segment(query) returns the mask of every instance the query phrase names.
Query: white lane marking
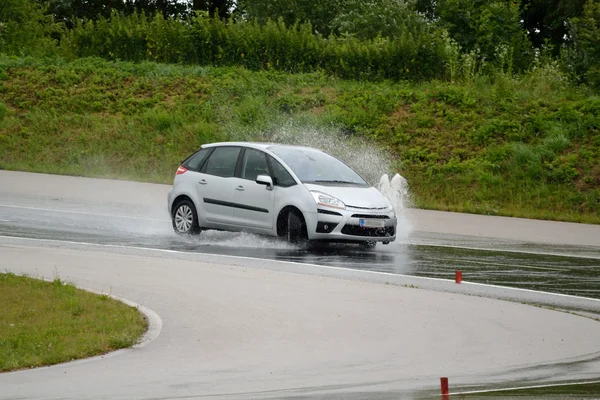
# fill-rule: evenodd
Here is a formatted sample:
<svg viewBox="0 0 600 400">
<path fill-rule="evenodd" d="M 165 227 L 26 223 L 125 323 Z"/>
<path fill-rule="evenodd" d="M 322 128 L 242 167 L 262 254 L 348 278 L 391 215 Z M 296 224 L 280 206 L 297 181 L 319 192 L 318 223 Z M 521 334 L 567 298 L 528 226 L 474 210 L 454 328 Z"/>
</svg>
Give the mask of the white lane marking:
<svg viewBox="0 0 600 400">
<path fill-rule="evenodd" d="M 516 267 L 510 264 L 494 263 L 483 261 L 464 260 L 447 258 L 440 258 L 436 260 L 449 261 L 461 263 L 465 263 L 481 265 L 488 265 L 504 267 Z M 554 271 L 570 271 L 570 269 L 553 268 L 547 267 L 543 267 L 524 265 L 519 264 L 518 267 L 533 269 L 545 270 Z"/>
<path fill-rule="evenodd" d="M 4 219 L 0 219 L 0 222 L 9 222 L 12 220 Z"/>
<path fill-rule="evenodd" d="M 0 235 L 0 238 L 18 240 L 65 243 L 84 246 L 89 246 L 151 251 L 170 253 L 185 255 L 195 254 L 256 261 L 265 261 L 296 265 L 301 265 L 347 272 L 370 274 L 394 277 L 400 277 L 418 280 L 435 281 L 449 283 L 454 282 L 454 279 L 450 279 L 423 277 L 377 271 L 362 270 L 340 267 L 328 266 L 290 261 L 264 259 L 244 256 L 226 255 L 211 253 L 195 253 L 175 250 L 150 248 L 146 247 L 104 244 L 81 242 L 67 241 L 52 239 L 24 238 L 13 236 Z M 537 290 L 511 287 L 496 285 L 470 282 L 462 280 L 462 284 L 477 286 L 511 290 L 520 292 L 538 294 L 549 295 L 558 297 L 576 299 L 600 303 L 600 299 L 557 293 L 546 292 Z"/>
<path fill-rule="evenodd" d="M 412 242 L 403 242 L 405 243 L 398 242 L 399 244 L 419 246 L 436 247 L 471 250 L 480 251 L 513 253 L 550 256 L 591 259 L 600 259 L 600 251 L 600 247 L 592 245 L 583 245 L 580 247 L 588 248 L 592 248 L 599 251 L 599 255 L 581 255 L 566 253 L 536 251 L 508 249 L 504 249 L 480 247 L 464 246 L 439 244 Z M 528 244 L 545 245 L 555 245 L 557 244 L 532 242 L 524 242 Z"/>
<path fill-rule="evenodd" d="M 448 395 L 463 395 L 470 394 L 489 393 L 511 391 L 523 390 L 543 388 L 559 387 L 580 385 L 591 384 L 599 384 L 600 381 L 595 381 L 575 382 L 571 383 L 549 384 L 528 386 L 520 387 L 504 388 L 498 389 L 478 390 L 474 391 L 453 392 Z"/>
<path fill-rule="evenodd" d="M 66 210 L 50 209 L 46 208 L 32 207 L 20 206 L 12 205 L 0 204 L 0 207 L 12 208 L 21 209 L 41 211 L 45 211 L 63 213 L 86 215 L 106 217 L 119 218 L 131 219 L 138 220 L 143 220 L 159 222 L 170 222 L 170 220 L 164 219 L 158 219 L 138 217 L 126 216 L 117 215 L 111 214 L 97 213 L 93 213 L 80 211 Z"/>
</svg>

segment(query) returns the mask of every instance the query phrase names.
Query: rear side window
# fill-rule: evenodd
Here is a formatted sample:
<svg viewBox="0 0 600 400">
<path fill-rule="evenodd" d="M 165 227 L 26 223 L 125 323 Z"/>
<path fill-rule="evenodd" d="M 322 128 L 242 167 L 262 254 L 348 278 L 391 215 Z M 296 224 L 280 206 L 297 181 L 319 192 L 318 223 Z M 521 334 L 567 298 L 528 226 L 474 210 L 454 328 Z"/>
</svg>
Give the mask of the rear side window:
<svg viewBox="0 0 600 400">
<path fill-rule="evenodd" d="M 268 155 L 268 158 L 272 173 L 274 182 L 275 185 L 283 187 L 289 187 L 294 185 L 297 183 L 294 179 L 280 163 L 272 157 Z"/>
<path fill-rule="evenodd" d="M 198 171 L 202 168 L 203 164 L 207 157 L 210 153 L 212 149 L 208 148 L 206 149 L 202 149 L 196 153 L 186 159 L 182 164 L 186 169 L 194 171 Z"/>
<path fill-rule="evenodd" d="M 234 177 L 236 166 L 241 147 L 228 147 L 219 147 L 214 150 L 206 162 L 202 170 L 207 174 L 209 174 L 224 177 Z"/>
</svg>

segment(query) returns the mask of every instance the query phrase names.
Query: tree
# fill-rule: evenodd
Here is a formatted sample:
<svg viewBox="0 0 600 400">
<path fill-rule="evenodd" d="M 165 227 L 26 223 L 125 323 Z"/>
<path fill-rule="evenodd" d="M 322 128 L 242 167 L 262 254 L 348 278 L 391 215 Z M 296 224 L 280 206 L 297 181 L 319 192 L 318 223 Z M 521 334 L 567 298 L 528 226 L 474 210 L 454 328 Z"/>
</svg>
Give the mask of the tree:
<svg viewBox="0 0 600 400">
<path fill-rule="evenodd" d="M 255 20 L 261 24 L 265 23 L 269 20 L 277 21 L 281 18 L 287 26 L 293 25 L 295 23 L 311 23 L 314 32 L 324 35 L 327 35 L 333 32 L 332 22 L 337 15 L 346 7 L 347 0 L 237 0 L 237 10 L 241 18 L 248 20 Z"/>
<path fill-rule="evenodd" d="M 212 19 L 216 15 L 222 19 L 226 19 L 230 16 L 235 4 L 235 0 L 192 0 L 192 6 L 193 10 L 198 11 L 207 11 Z"/>
<path fill-rule="evenodd" d="M 569 32 L 570 37 L 567 45 L 563 50 L 563 57 L 569 69 L 577 75 L 581 81 L 585 81 L 597 89 L 600 89 L 600 2 L 591 0 L 588 0 L 584 7 L 583 14 L 581 17 L 570 19 Z"/>
<path fill-rule="evenodd" d="M 56 48 L 56 44 L 51 35 L 61 29 L 59 25 L 55 24 L 51 16 L 47 15 L 45 6 L 32 0 L 2 0 L 0 3 L 0 53 L 15 55 L 45 55 L 53 52 Z"/>
<path fill-rule="evenodd" d="M 69 28 L 72 28 L 74 19 L 81 20 L 96 20 L 101 17 L 109 19 L 113 11 L 117 11 L 128 15 L 135 12 L 140 13 L 144 12 L 147 16 L 151 16 L 158 12 L 162 13 L 166 17 L 171 17 L 184 15 L 189 13 L 189 5 L 177 0 L 48 0 L 48 14 L 52 15 L 56 22 L 63 23 Z M 41 3 L 46 3 L 46 0 L 37 0 Z"/>
<path fill-rule="evenodd" d="M 345 7 L 339 13 L 332 22 L 332 26 L 337 32 L 355 35 L 357 37 L 363 39 L 371 39 L 378 36 L 392 38 L 400 37 L 405 32 L 410 32 L 414 34 L 422 29 L 426 27 L 426 20 L 415 12 L 414 4 L 410 1 L 402 0 L 347 0 Z"/>
<path fill-rule="evenodd" d="M 528 63 L 531 47 L 520 24 L 519 3 L 507 0 L 416 0 L 415 8 L 433 22 L 446 29 L 454 41 L 459 45 L 463 52 L 478 51 L 481 57 L 494 62 L 500 49 L 508 49 L 513 56 L 518 68 L 525 68 Z"/>
<path fill-rule="evenodd" d="M 566 41 L 569 35 L 569 20 L 581 16 L 586 0 L 521 0 L 520 12 L 523 26 L 526 31 L 533 45 L 538 48 L 547 43 L 552 44 L 554 54 L 558 54 L 560 48 Z"/>
</svg>

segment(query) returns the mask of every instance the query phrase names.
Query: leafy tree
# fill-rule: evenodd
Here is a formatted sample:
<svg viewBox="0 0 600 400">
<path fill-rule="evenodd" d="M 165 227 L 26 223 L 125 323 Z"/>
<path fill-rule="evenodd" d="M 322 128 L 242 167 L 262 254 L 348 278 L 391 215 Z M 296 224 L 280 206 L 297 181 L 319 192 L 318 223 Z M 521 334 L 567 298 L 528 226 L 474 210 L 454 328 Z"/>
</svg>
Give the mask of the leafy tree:
<svg viewBox="0 0 600 400">
<path fill-rule="evenodd" d="M 436 16 L 436 10 L 437 0 L 415 0 L 415 9 L 429 19 L 434 20 Z"/>
<path fill-rule="evenodd" d="M 192 6 L 193 10 L 198 11 L 205 11 L 209 13 L 210 17 L 215 17 L 216 14 L 223 19 L 228 18 L 231 14 L 232 9 L 234 8 L 235 2 L 234 0 L 192 0 Z"/>
<path fill-rule="evenodd" d="M 570 40 L 567 47 L 563 49 L 563 57 L 569 69 L 577 75 L 581 81 L 586 81 L 596 89 L 600 89 L 600 2 L 591 0 L 588 0 L 584 7 L 583 15 L 578 18 L 573 18 L 570 22 Z"/>
<path fill-rule="evenodd" d="M 503 49 L 508 49 L 517 68 L 522 69 L 527 67 L 531 53 L 530 45 L 520 24 L 519 4 L 511 1 L 503 0 L 417 0 L 415 4 L 416 9 L 431 20 L 447 30 L 452 38 L 460 47 L 464 53 L 478 52 L 480 58 L 490 61 L 498 61 L 498 54 Z"/>
<path fill-rule="evenodd" d="M 72 28 L 75 20 L 97 20 L 102 17 L 106 19 L 110 18 L 111 14 L 115 11 L 129 15 L 135 13 L 143 13 L 148 16 L 152 16 L 156 13 L 161 13 L 166 17 L 189 14 L 189 5 L 176 0 L 50 0 L 49 3 L 48 13 L 53 16 L 56 22 L 64 23 L 68 28 Z M 43 3 L 47 0 L 37 0 Z"/>
<path fill-rule="evenodd" d="M 337 32 L 355 35 L 357 37 L 363 39 L 371 39 L 378 36 L 392 38 L 396 38 L 407 32 L 414 34 L 426 27 L 426 20 L 415 12 L 414 4 L 410 1 L 402 0 L 347 0 L 346 6 L 333 20 L 332 25 Z"/>
<path fill-rule="evenodd" d="M 56 51 L 56 42 L 51 38 L 51 34 L 60 31 L 60 26 L 54 23 L 52 17 L 46 14 L 46 7 L 34 1 L 26 0 L 2 0 L 0 3 L 0 53 L 18 55 L 45 55 Z"/>
<path fill-rule="evenodd" d="M 561 45 L 564 44 L 569 34 L 569 20 L 582 15 L 584 6 L 587 0 L 521 0 L 520 12 L 523 26 L 534 46 L 539 47 L 547 43 L 552 44 L 554 53 L 558 55 Z"/>
<path fill-rule="evenodd" d="M 254 20 L 261 24 L 265 23 L 269 20 L 275 21 L 281 19 L 288 26 L 298 23 L 311 23 L 314 32 L 324 35 L 332 34 L 332 22 L 337 15 L 346 7 L 347 0 L 237 0 L 237 11 L 241 18 L 249 20 Z"/>
</svg>

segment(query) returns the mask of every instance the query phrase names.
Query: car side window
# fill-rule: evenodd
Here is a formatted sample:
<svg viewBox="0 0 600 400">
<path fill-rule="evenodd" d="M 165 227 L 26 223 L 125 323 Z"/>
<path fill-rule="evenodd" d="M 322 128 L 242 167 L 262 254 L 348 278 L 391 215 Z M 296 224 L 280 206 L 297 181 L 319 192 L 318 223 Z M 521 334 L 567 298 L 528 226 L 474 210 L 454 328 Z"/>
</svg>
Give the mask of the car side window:
<svg viewBox="0 0 600 400">
<path fill-rule="evenodd" d="M 196 153 L 186 159 L 182 164 L 186 169 L 194 171 L 199 171 L 207 157 L 210 153 L 212 149 L 206 148 L 207 149 L 202 149 Z"/>
<path fill-rule="evenodd" d="M 224 177 L 233 177 L 235 173 L 236 165 L 241 148 L 239 147 L 224 146 L 224 147 L 216 147 L 202 168 L 203 173 Z"/>
<path fill-rule="evenodd" d="M 246 148 L 242 161 L 241 174 L 242 179 L 256 180 L 257 175 L 269 175 L 266 157 L 266 154 L 256 149 Z"/>
<path fill-rule="evenodd" d="M 275 185 L 283 187 L 289 187 L 295 185 L 296 181 L 294 179 L 284 167 L 276 160 L 270 156 L 268 158 L 272 173 L 273 180 Z"/>
</svg>

